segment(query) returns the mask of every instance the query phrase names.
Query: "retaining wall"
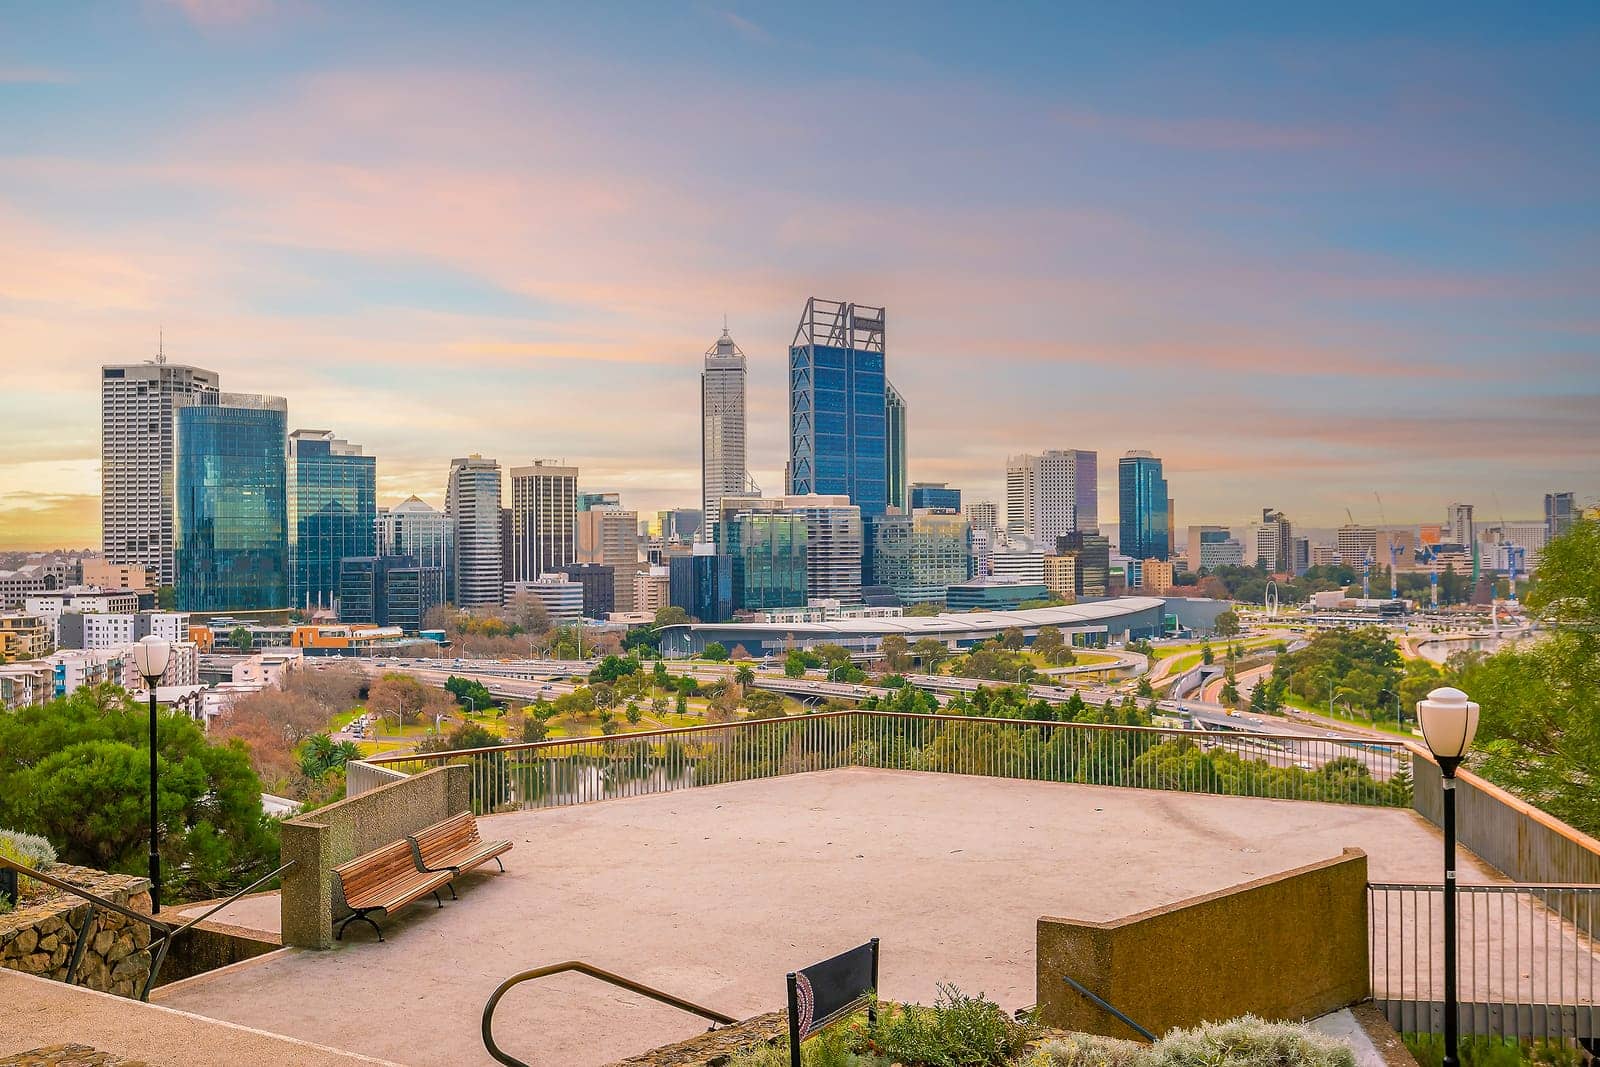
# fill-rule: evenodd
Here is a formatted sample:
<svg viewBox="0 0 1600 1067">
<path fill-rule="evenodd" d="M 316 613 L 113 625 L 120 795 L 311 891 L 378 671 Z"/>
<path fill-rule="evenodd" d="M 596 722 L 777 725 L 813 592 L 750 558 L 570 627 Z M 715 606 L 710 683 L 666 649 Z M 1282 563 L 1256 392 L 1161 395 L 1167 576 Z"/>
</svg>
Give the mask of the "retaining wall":
<svg viewBox="0 0 1600 1067">
<path fill-rule="evenodd" d="M 0 966 L 45 978 L 63 981 L 89 910 L 89 902 L 65 892 L 52 890 L 50 896 L 0 916 Z M 136 998 L 150 972 L 150 927 L 107 909 L 97 909 L 74 981 L 86 988 Z M 139 912 L 150 911 L 149 881 L 142 877 L 110 873 L 58 863 L 44 872 Z"/>
</svg>

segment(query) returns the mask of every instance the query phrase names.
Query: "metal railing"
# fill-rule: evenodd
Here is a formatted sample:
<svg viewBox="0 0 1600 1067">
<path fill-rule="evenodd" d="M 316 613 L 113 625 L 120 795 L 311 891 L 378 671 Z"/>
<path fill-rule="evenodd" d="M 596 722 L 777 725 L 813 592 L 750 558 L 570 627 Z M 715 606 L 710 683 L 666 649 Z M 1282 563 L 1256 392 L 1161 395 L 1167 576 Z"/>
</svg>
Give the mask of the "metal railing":
<svg viewBox="0 0 1600 1067">
<path fill-rule="evenodd" d="M 1069 987 L 1102 1011 L 1114 1017 L 1145 1040 L 1152 1042 L 1158 1040 L 1155 1034 L 1132 1019 L 1123 1012 L 1068 975 L 1062 977 Z"/>
<path fill-rule="evenodd" d="M 152 938 L 144 950 L 151 953 L 151 966 L 139 996 L 140 1001 L 147 1001 L 174 938 L 294 866 L 295 860 L 286 863 L 185 923 L 174 926 L 85 889 L 34 869 L 4 856 L 0 856 L 0 868 L 15 870 L 22 876 L 74 895 L 89 903 L 82 926 L 78 928 L 63 981 L 69 985 L 75 984 L 77 972 L 85 947 L 94 936 L 99 910 L 103 909 L 141 923 L 152 931 Z"/>
<path fill-rule="evenodd" d="M 530 1067 L 529 1063 L 511 1056 L 499 1047 L 493 1036 L 493 1018 L 501 999 L 514 987 L 525 982 L 556 974 L 574 971 L 711 1021 L 715 1025 L 731 1025 L 739 1022 L 736 1018 L 602 969 L 581 961 L 568 961 L 521 972 L 507 979 L 498 986 L 486 1003 L 481 1017 L 481 1037 L 485 1048 L 495 1060 L 510 1067 Z"/>
<path fill-rule="evenodd" d="M 1533 1040 L 1600 1038 L 1600 943 L 1589 932 L 1600 917 L 1600 885 L 1460 885 L 1458 892 L 1458 987 L 1460 1032 L 1465 1035 L 1493 1035 Z M 1372 995 L 1395 1028 L 1403 1032 L 1436 1033 L 1443 1030 L 1443 889 L 1438 884 L 1372 883 L 1368 890 Z"/>
<path fill-rule="evenodd" d="M 564 739 L 434 753 L 372 757 L 362 763 L 409 774 L 452 763 L 470 766 L 472 807 L 477 814 L 556 807 L 842 767 L 885 768 L 1254 797 L 1409 807 L 1411 754 L 1402 745 L 1345 738 L 867 711 L 840 711 L 577 739 Z"/>
</svg>

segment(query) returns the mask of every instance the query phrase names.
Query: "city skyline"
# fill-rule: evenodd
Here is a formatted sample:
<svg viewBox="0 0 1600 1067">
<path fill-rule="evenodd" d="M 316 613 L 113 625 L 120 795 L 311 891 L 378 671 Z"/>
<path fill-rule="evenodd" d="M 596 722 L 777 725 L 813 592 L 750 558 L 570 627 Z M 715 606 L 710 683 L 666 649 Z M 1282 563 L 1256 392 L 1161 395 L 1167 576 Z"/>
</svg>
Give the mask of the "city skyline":
<svg viewBox="0 0 1600 1067">
<path fill-rule="evenodd" d="M 423 9 L 191 2 L 12 13 L 0 66 L 0 329 L 7 338 L 0 420 L 0 549 L 99 544 L 98 368 L 155 355 L 217 371 L 231 387 L 289 396 L 291 427 L 326 427 L 378 457 L 378 502 L 393 505 L 414 493 L 440 507 L 450 457 L 481 453 L 509 466 L 560 455 L 643 514 L 699 499 L 698 373 L 725 313 L 749 360 L 749 473 L 766 488 L 783 485 L 787 347 L 797 303 L 812 294 L 870 301 L 895 313 L 894 382 L 911 401 L 909 479 L 959 486 L 969 501 L 1002 500 L 1006 456 L 1061 448 L 1098 452 L 1101 516 L 1116 515 L 1115 457 L 1136 448 L 1161 456 L 1182 525 L 1238 522 L 1270 503 L 1304 529 L 1377 521 L 1371 492 L 1381 491 L 1390 523 L 1436 522 L 1450 500 L 1476 501 L 1480 521 L 1536 517 L 1549 490 L 1600 497 L 1600 357 L 1596 353 L 1595 195 L 1596 36 L 1571 13 L 1501 16 L 1457 8 L 1345 15 L 1315 27 L 1288 13 L 1138 26 L 1055 13 L 880 18 L 879 35 L 838 49 L 783 9 L 548 13 L 499 21 L 496 39 Z M 848 179 L 823 164 L 836 138 L 875 146 Z M 847 104 L 858 128 L 841 132 L 826 115 Z"/>
</svg>

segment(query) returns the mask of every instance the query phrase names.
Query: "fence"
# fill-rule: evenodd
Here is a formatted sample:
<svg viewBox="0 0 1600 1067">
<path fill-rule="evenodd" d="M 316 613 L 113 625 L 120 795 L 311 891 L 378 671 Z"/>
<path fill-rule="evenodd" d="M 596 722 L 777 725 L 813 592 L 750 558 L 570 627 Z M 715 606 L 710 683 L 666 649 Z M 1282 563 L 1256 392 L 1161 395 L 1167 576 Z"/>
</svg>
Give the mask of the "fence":
<svg viewBox="0 0 1600 1067">
<path fill-rule="evenodd" d="M 842 711 L 579 739 L 563 739 L 450 752 L 376 757 L 353 765 L 409 774 L 451 762 L 472 767 L 472 806 L 479 813 L 554 807 L 848 766 L 901 769 L 1255 797 L 1409 807 L 1411 754 L 1401 745 L 1305 736 L 865 711 Z M 350 781 L 365 783 L 363 770 Z"/>
<path fill-rule="evenodd" d="M 1460 1033 L 1535 1039 L 1592 1039 L 1600 1036 L 1600 961 L 1596 939 L 1589 932 L 1600 917 L 1600 886 L 1544 885 L 1472 885 L 1459 887 L 1457 963 Z M 1373 883 L 1368 890 L 1372 995 L 1394 1027 L 1403 1032 L 1436 1033 L 1443 1030 L 1443 897 L 1440 885 Z"/>
</svg>

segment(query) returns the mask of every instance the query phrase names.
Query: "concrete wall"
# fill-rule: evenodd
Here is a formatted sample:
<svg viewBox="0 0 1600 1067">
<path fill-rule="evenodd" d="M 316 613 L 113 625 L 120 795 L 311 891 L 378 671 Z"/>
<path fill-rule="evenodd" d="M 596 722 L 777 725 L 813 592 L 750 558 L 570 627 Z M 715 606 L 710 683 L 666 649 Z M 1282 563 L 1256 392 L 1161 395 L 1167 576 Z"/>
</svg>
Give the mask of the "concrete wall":
<svg viewBox="0 0 1600 1067">
<path fill-rule="evenodd" d="M 176 939 L 163 961 L 161 972 L 157 976 L 156 988 L 270 952 L 282 947 L 277 939 L 260 932 L 208 920 L 197 924 Z"/>
<path fill-rule="evenodd" d="M 1349 1005 L 1369 996 L 1366 854 L 1347 848 L 1342 856 L 1103 924 L 1043 916 L 1038 922 L 1037 1021 L 1047 1026 L 1117 1037 L 1136 1037 L 1126 1026 L 1085 999 L 1062 980 L 1068 975 L 1159 1036 L 1174 1028 L 1251 1013 L 1270 1019 L 1302 1019 Z"/>
<path fill-rule="evenodd" d="M 281 928 L 283 944 L 317 948 L 332 948 L 334 911 L 331 869 L 454 814 L 469 810 L 470 767 L 463 765 L 448 765 L 378 787 L 281 824 L 281 859 L 296 862 L 283 878 L 281 898 Z"/>
</svg>

